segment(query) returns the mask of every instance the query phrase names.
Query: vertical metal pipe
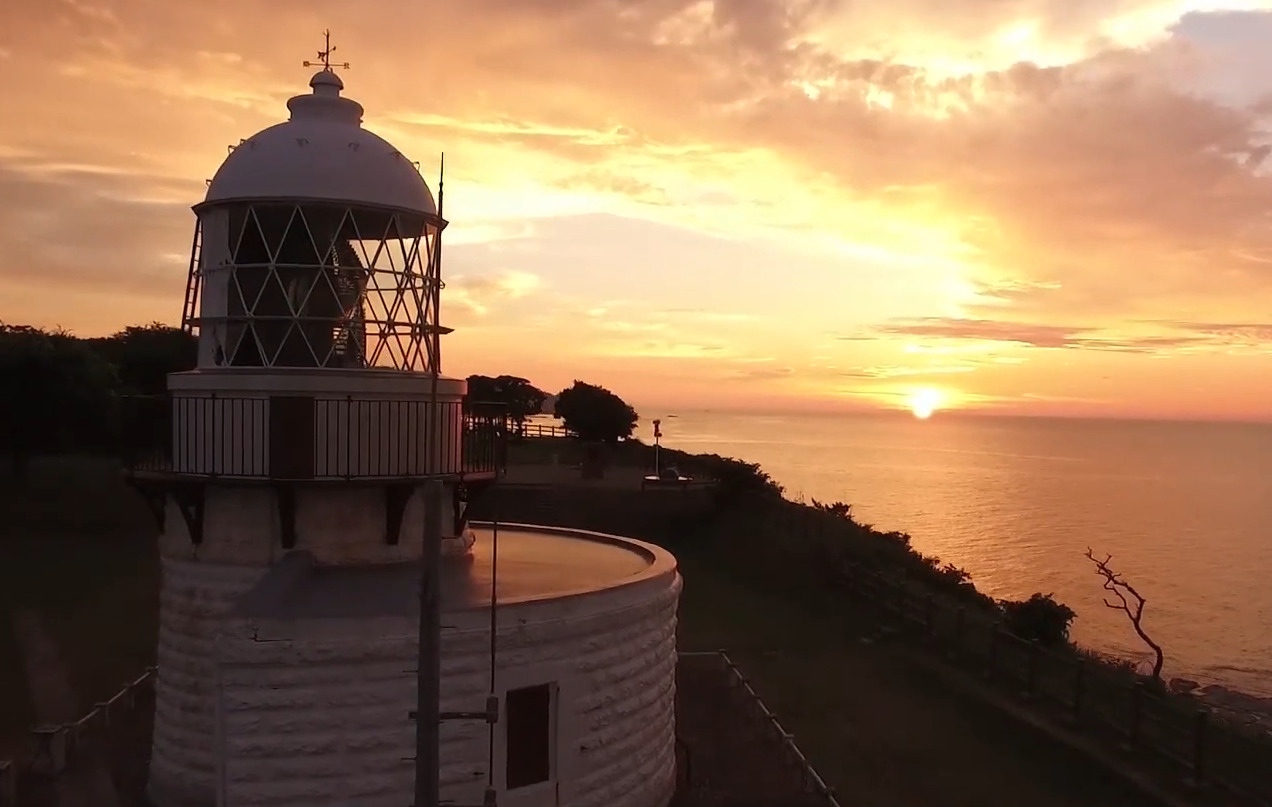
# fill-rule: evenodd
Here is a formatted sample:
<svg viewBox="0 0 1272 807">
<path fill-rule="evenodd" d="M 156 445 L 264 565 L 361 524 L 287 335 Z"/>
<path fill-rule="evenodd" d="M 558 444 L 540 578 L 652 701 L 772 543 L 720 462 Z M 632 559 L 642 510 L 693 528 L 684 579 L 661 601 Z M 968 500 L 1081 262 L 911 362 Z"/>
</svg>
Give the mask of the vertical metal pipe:
<svg viewBox="0 0 1272 807">
<path fill-rule="evenodd" d="M 442 529 L 442 481 L 435 477 L 426 481 L 424 492 L 424 517 L 423 576 L 420 601 L 419 662 L 417 667 L 416 780 L 415 807 L 439 807 L 440 722 L 440 572 Z"/>
<path fill-rule="evenodd" d="M 423 338 L 431 339 L 433 358 L 428 369 L 431 376 L 425 439 L 427 479 L 424 490 L 424 522 L 417 675 L 416 744 L 415 807 L 440 807 L 440 672 L 441 668 L 440 589 L 442 481 L 439 475 L 437 451 L 439 437 L 438 394 L 440 334 L 436 317 L 430 323 L 425 316 Z M 434 271 L 431 278 L 434 301 L 440 288 L 441 254 L 441 226 L 439 222 L 434 244 Z M 442 182 L 439 180 L 438 219 L 442 210 Z"/>
<path fill-rule="evenodd" d="M 491 588 L 490 613 L 489 672 L 489 684 L 488 707 L 496 696 L 496 656 L 497 650 L 498 558 L 499 510 L 496 500 L 492 532 Z M 493 792 L 494 786 L 495 742 L 495 723 L 488 723 L 488 745 L 487 790 Z"/>
</svg>

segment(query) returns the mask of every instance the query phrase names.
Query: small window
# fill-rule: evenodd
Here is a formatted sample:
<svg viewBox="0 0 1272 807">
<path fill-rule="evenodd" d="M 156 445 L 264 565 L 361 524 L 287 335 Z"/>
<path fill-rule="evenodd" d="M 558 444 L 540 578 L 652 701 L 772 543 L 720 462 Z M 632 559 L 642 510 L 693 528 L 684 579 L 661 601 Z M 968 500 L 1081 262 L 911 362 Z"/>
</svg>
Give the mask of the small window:
<svg viewBox="0 0 1272 807">
<path fill-rule="evenodd" d="M 554 737 L 552 714 L 554 684 L 543 684 L 535 686 L 508 691 L 505 698 L 506 728 L 506 760 L 505 783 L 508 790 L 550 781 L 552 777 L 552 749 Z"/>
</svg>

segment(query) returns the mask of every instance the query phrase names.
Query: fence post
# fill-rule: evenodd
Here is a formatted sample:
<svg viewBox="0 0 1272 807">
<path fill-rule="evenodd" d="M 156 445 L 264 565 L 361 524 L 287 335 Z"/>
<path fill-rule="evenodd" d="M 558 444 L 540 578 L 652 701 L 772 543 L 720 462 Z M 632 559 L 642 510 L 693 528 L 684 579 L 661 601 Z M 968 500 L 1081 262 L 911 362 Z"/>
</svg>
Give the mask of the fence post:
<svg viewBox="0 0 1272 807">
<path fill-rule="evenodd" d="M 1205 782 L 1205 742 L 1208 723 L 1208 712 L 1204 709 L 1198 709 L 1194 726 L 1194 743 L 1192 759 L 1192 783 L 1199 786 Z"/>
<path fill-rule="evenodd" d="M 1085 689 L 1086 666 L 1080 658 L 1075 663 L 1075 673 L 1071 719 L 1076 723 L 1081 721 Z"/>
<path fill-rule="evenodd" d="M 957 607 L 955 614 L 955 623 L 952 654 L 953 658 L 960 659 L 962 655 L 966 624 L 966 609 L 961 605 Z"/>
<path fill-rule="evenodd" d="M 936 609 L 934 596 L 929 591 L 925 596 L 924 606 L 925 626 L 928 637 L 934 639 L 936 635 Z"/>
<path fill-rule="evenodd" d="M 1139 743 L 1143 704 L 1145 688 L 1143 682 L 1137 680 L 1131 688 L 1131 709 L 1130 724 L 1128 728 L 1125 747 L 1129 750 L 1137 748 Z"/>
<path fill-rule="evenodd" d="M 1026 700 L 1033 699 L 1037 694 L 1037 682 L 1040 653 L 1040 649 L 1037 641 L 1031 641 L 1027 647 L 1027 656 L 1026 687 L 1023 695 Z"/>
<path fill-rule="evenodd" d="M 988 679 L 994 678 L 997 670 L 997 657 L 999 649 L 999 630 L 996 625 L 991 628 L 989 640 L 985 677 Z"/>
</svg>

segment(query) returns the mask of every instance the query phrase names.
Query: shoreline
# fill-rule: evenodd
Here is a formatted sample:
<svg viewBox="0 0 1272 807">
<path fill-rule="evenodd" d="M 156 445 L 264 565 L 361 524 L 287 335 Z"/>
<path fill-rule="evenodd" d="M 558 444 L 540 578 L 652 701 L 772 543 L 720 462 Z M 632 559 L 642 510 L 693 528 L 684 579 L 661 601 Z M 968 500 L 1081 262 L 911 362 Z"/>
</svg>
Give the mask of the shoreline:
<svg viewBox="0 0 1272 807">
<path fill-rule="evenodd" d="M 1198 663 L 1188 666 L 1172 662 L 1170 649 L 1167 645 L 1166 668 L 1163 673 L 1163 683 L 1182 682 L 1196 682 L 1189 690 L 1198 700 L 1216 709 L 1232 709 L 1259 716 L 1272 724 L 1272 668 L 1266 670 L 1234 669 L 1232 675 L 1222 672 L 1223 662 L 1211 659 L 1210 664 Z M 1074 641 L 1074 645 L 1084 650 L 1112 658 L 1137 663 L 1148 656 L 1133 646 L 1136 640 L 1133 634 L 1114 642 L 1094 644 L 1089 639 Z M 803 491 L 789 490 L 765 468 L 743 457 L 732 457 L 737 463 L 756 467 L 779 487 L 785 500 L 796 506 L 809 506 L 817 500 Z M 686 457 L 718 457 L 722 456 L 705 452 L 700 453 L 670 446 L 662 445 L 663 454 L 674 454 Z M 943 554 L 940 561 L 958 566 L 960 560 Z M 1091 610 L 1090 604 L 1085 602 L 1076 619 L 1081 623 L 1083 613 Z M 981 589 L 975 577 L 971 577 L 971 582 L 978 592 L 990 596 Z M 874 525 L 873 529 L 886 534 L 894 531 Z M 652 447 L 639 438 L 633 438 L 633 443 Z M 906 526 L 899 526 L 896 531 L 908 533 Z M 1212 667 L 1216 663 L 1220 667 L 1217 671 Z"/>
<path fill-rule="evenodd" d="M 1203 707 L 1227 719 L 1272 734 L 1272 695 L 1242 689 L 1226 679 L 1185 668 L 1171 670 L 1169 662 L 1161 683 L 1175 695 L 1190 697 Z M 811 510 L 816 499 L 800 494 L 791 494 L 759 464 L 740 458 L 708 453 L 694 453 L 662 444 L 660 448 L 663 466 L 675 461 L 683 470 L 727 464 L 754 474 L 789 506 Z M 642 461 L 652 467 L 653 445 L 633 437 L 615 454 L 616 465 L 622 465 L 622 459 Z M 1116 663 L 1138 663 L 1142 657 L 1137 653 L 1121 654 L 1077 642 L 1070 642 L 1076 650 Z M 569 446 L 559 446 L 563 450 L 551 452 L 556 463 L 568 462 Z M 995 601 L 1000 601 L 978 589 L 975 578 L 969 575 L 968 584 L 977 594 Z M 551 441 L 558 438 L 522 438 L 527 441 L 543 441 L 547 446 L 556 447 Z M 891 533 L 869 526 L 870 531 L 882 536 Z M 958 563 L 942 557 L 941 563 Z M 909 549 L 913 554 L 922 556 L 917 550 Z"/>
</svg>

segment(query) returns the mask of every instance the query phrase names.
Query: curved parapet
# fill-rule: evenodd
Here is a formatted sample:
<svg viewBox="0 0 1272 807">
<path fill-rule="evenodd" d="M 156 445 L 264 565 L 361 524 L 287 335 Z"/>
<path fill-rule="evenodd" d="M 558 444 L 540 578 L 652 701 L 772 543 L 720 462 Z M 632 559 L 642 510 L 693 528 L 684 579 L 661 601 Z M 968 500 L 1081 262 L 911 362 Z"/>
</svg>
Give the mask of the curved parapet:
<svg viewBox="0 0 1272 807">
<path fill-rule="evenodd" d="M 681 580 L 673 557 L 659 548 L 610 536 L 518 526 L 500 531 L 495 687 L 501 706 L 495 737 L 494 779 L 501 805 L 532 804 L 665 807 L 675 789 L 675 627 Z M 416 708 L 414 668 L 417 658 L 418 569 L 414 563 L 324 569 L 305 553 L 293 553 L 246 595 L 226 621 L 218 645 L 218 736 L 223 804 L 295 805 L 404 804 L 412 798 L 414 727 L 405 715 Z M 444 575 L 442 710 L 480 711 L 490 688 L 489 612 L 481 592 L 489 592 L 490 533 L 479 526 L 473 558 L 448 565 Z M 480 722 L 447 722 L 442 733 L 442 796 L 458 803 L 480 803 L 489 768 L 487 726 Z"/>
</svg>

